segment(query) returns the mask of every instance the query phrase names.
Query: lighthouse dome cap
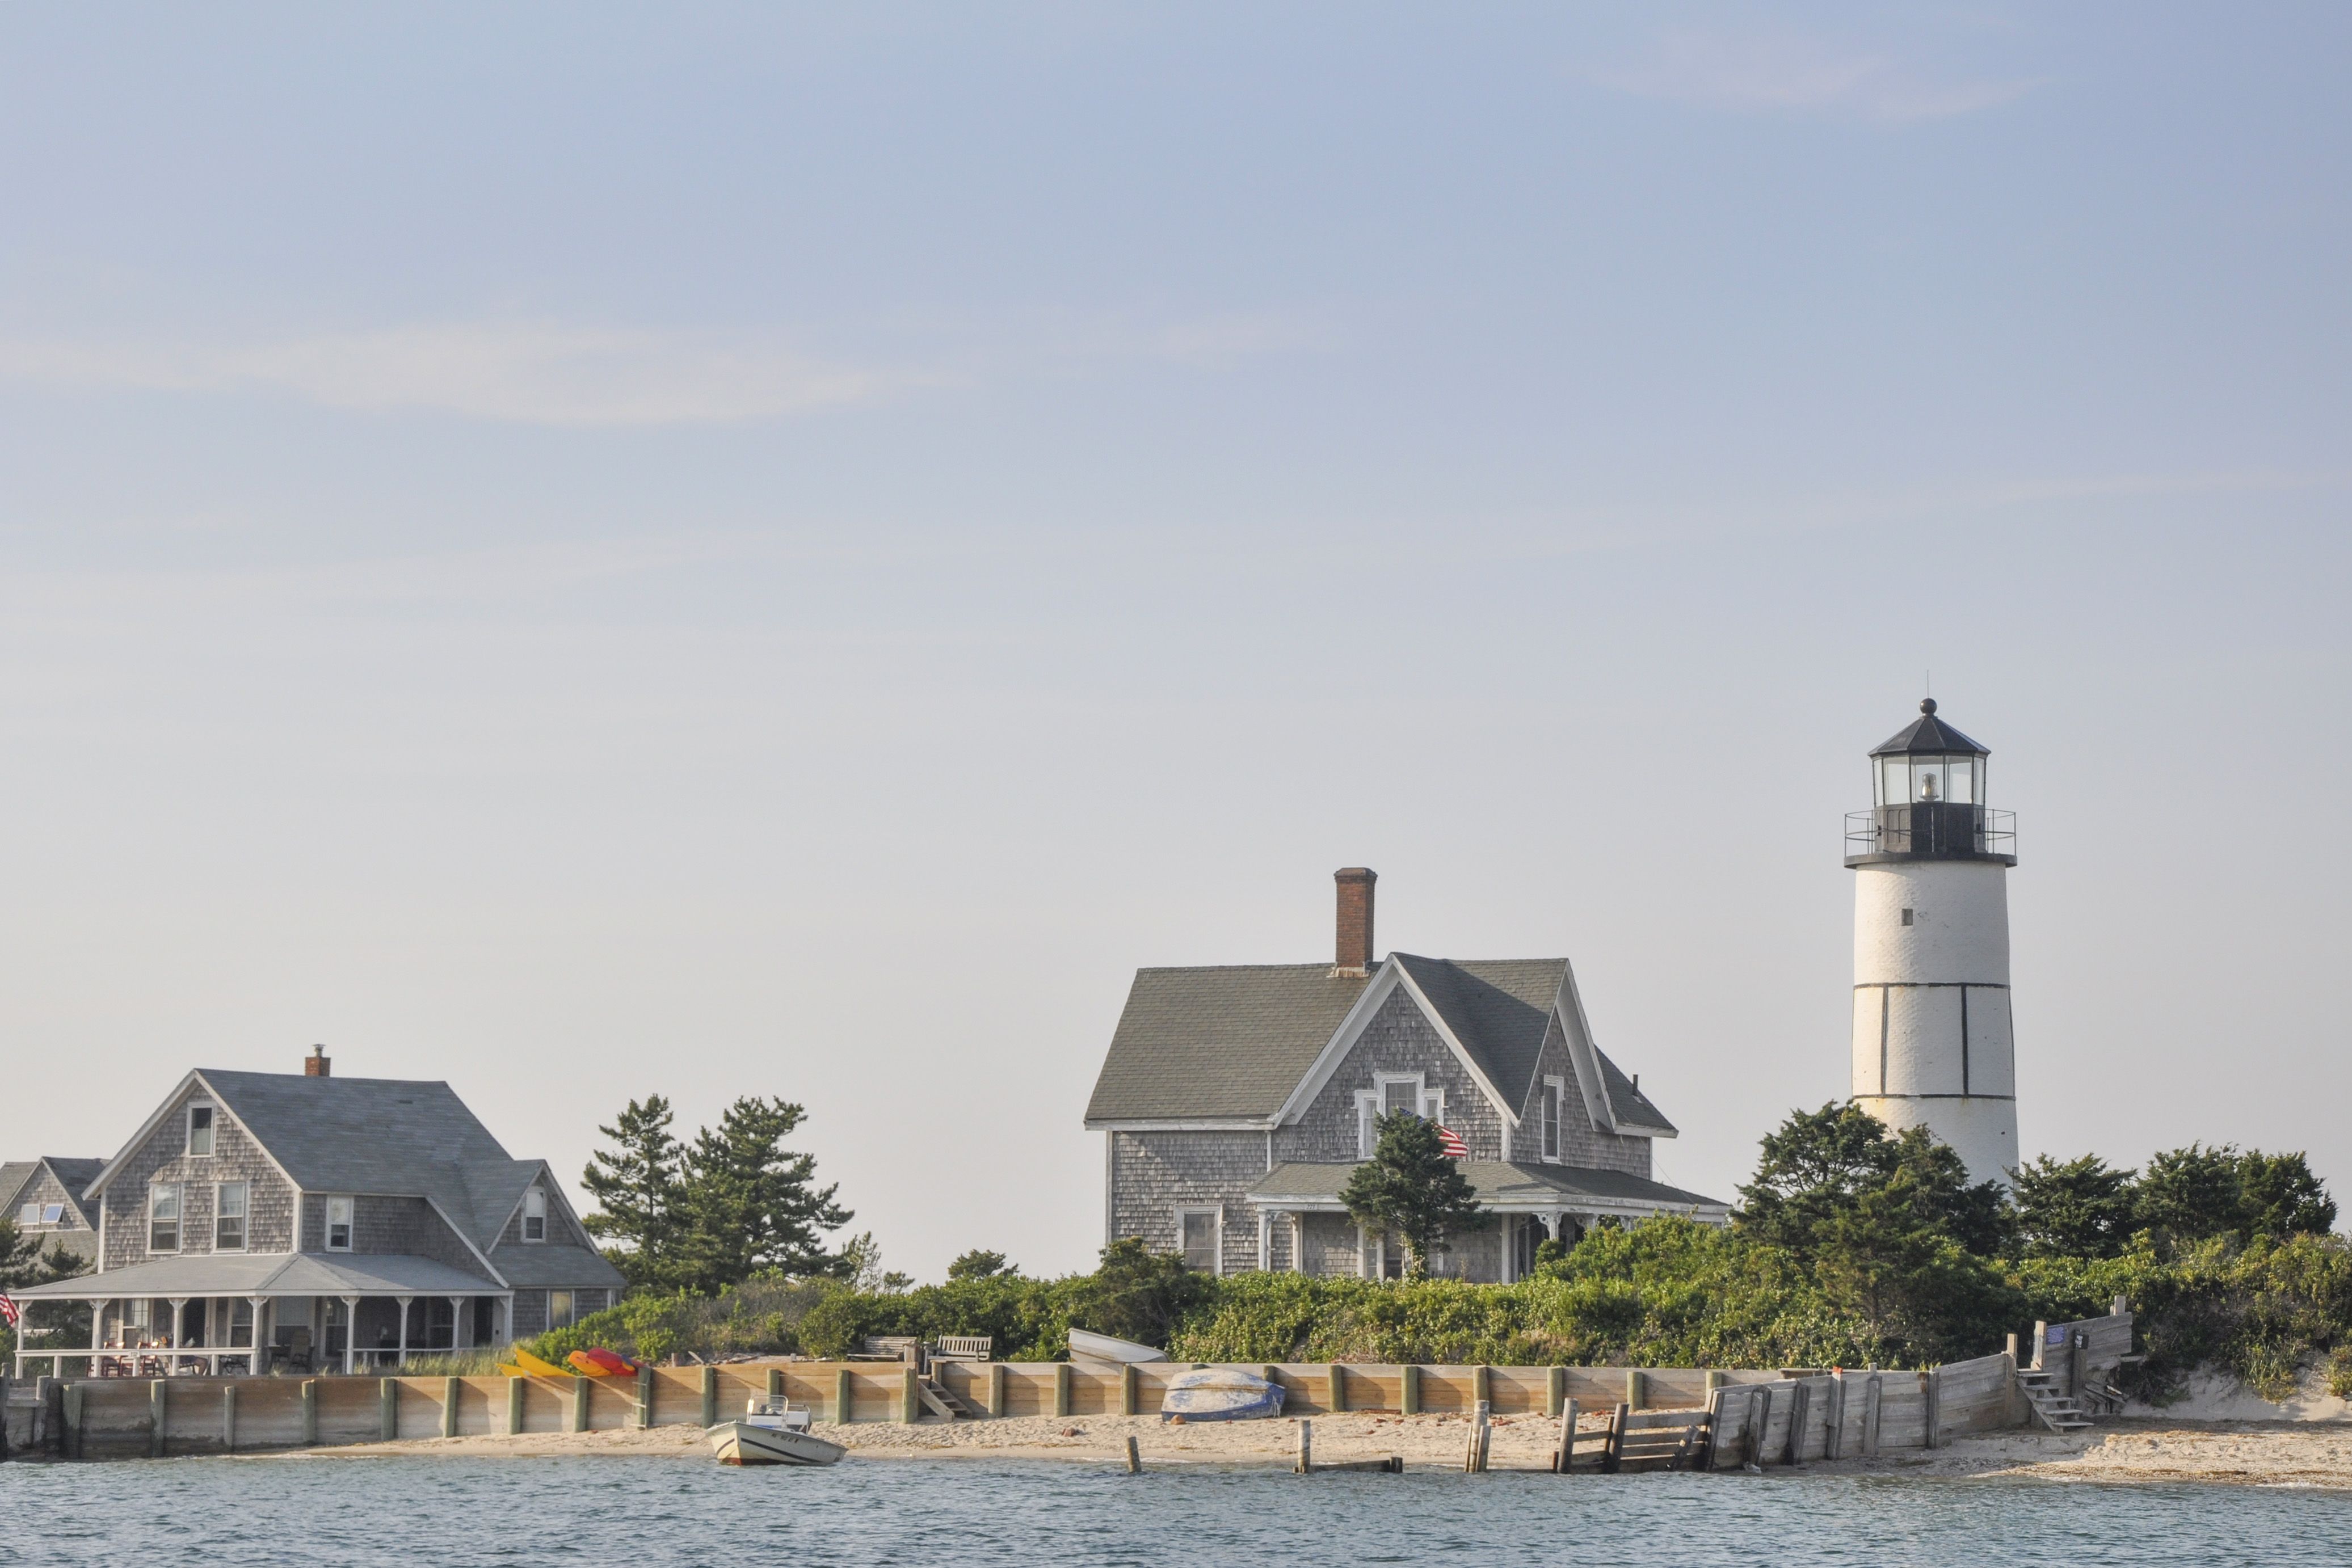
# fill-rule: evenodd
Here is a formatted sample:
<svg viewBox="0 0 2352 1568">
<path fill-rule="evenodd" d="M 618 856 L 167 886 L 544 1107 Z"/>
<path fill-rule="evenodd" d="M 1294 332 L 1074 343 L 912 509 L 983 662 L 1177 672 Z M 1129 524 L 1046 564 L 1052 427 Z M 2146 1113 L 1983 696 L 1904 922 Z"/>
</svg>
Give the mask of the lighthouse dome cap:
<svg viewBox="0 0 2352 1568">
<path fill-rule="evenodd" d="M 1981 757 L 1990 755 L 1988 749 L 1937 716 L 1937 703 L 1930 697 L 1920 702 L 1920 717 L 1870 752 L 1871 757 L 1921 754 L 1970 754 Z"/>
</svg>

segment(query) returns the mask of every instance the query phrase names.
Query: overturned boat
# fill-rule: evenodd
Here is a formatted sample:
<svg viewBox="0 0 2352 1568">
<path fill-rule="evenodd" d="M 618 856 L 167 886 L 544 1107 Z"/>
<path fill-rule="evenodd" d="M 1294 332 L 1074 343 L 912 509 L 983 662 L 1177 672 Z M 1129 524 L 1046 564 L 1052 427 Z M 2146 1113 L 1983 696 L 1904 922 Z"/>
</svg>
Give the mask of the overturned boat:
<svg viewBox="0 0 2352 1568">
<path fill-rule="evenodd" d="M 1156 1347 L 1072 1327 L 1068 1332 L 1069 1353 L 1073 1361 L 1115 1366 L 1164 1362 L 1169 1359 L 1166 1352 Z"/>
<path fill-rule="evenodd" d="M 721 1463 L 740 1466 L 775 1465 L 820 1466 L 835 1464 L 847 1453 L 844 1447 L 813 1436 L 813 1413 L 780 1398 L 751 1399 L 742 1420 L 719 1424 L 709 1430 L 714 1449 Z"/>
<path fill-rule="evenodd" d="M 1237 1367 L 1207 1367 L 1179 1374 L 1170 1380 L 1162 1400 L 1162 1420 L 1181 1420 L 1187 1423 L 1273 1417 L 1281 1415 L 1286 1391 L 1277 1384 Z"/>
</svg>

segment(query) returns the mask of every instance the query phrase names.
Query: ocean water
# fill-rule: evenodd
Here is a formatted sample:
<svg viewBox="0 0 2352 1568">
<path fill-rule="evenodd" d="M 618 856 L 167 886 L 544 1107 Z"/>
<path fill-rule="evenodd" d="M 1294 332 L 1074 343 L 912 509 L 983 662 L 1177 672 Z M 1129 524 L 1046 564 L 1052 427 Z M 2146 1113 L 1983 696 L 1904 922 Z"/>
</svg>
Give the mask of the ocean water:
<svg viewBox="0 0 2352 1568">
<path fill-rule="evenodd" d="M 1616 1478 L 1412 1472 L 1399 1476 L 1166 1469 L 1129 1477 L 1118 1468 L 1036 1461 L 851 1460 L 829 1470 L 738 1469 L 673 1457 L 506 1458 L 317 1457 L 0 1467 L 0 1554 L 9 1564 L 382 1564 L 782 1565 L 836 1564 L 1571 1563 L 1578 1566 L 1727 1563 L 1756 1568 L 1819 1563 L 1994 1568 L 1998 1565 L 2352 1564 L 2352 1494 L 2328 1490 L 1861 1477 L 1660 1475 Z"/>
</svg>

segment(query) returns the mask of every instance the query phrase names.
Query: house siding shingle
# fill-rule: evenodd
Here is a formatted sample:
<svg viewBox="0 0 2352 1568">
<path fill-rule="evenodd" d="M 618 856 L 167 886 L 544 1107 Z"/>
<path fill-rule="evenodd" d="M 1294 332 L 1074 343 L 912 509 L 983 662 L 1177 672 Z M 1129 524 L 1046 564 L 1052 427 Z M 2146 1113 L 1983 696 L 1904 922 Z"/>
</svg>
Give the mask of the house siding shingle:
<svg viewBox="0 0 2352 1568">
<path fill-rule="evenodd" d="M 1386 999 L 1297 1123 L 1275 1131 L 1275 1162 L 1339 1163 L 1360 1159 L 1357 1092 L 1373 1090 L 1378 1072 L 1422 1073 L 1425 1088 L 1444 1092 L 1446 1125 L 1464 1139 L 1474 1159 L 1504 1159 L 1504 1119 L 1408 993 L 1400 988 Z"/>
<path fill-rule="evenodd" d="M 1620 1171 L 1647 1178 L 1651 1177 L 1653 1140 L 1646 1136 L 1622 1135 L 1594 1125 L 1579 1085 L 1579 1074 L 1557 1016 L 1550 1020 L 1526 1103 L 1521 1109 L 1521 1130 L 1516 1157 L 1523 1163 L 1543 1163 L 1540 1122 L 1540 1092 L 1546 1077 L 1559 1077 L 1564 1085 L 1559 1158 L 1555 1163 L 1577 1166 Z"/>
<path fill-rule="evenodd" d="M 46 1166 L 39 1166 L 14 1199 L 6 1217 L 13 1222 L 25 1204 L 60 1205 L 63 1209 L 62 1220 L 56 1226 L 19 1227 L 25 1236 L 39 1242 L 44 1254 L 56 1245 L 88 1261 L 96 1260 L 98 1238 L 83 1225 L 79 1215 L 79 1194 L 70 1194 Z"/>
<path fill-rule="evenodd" d="M 1215 1208 L 1223 1215 L 1223 1269 L 1230 1273 L 1256 1268 L 1257 1220 L 1255 1207 L 1241 1200 L 1249 1186 L 1267 1170 L 1265 1134 L 1253 1132 L 1113 1132 L 1110 1229 L 1114 1238 L 1140 1237 L 1155 1252 L 1179 1250 L 1178 1209 Z"/>
<path fill-rule="evenodd" d="M 224 1111 L 215 1116 L 215 1154 L 201 1157 L 186 1154 L 186 1106 L 193 1101 L 211 1099 L 194 1086 L 174 1098 L 168 1114 L 113 1176 L 103 1192 L 106 1268 L 120 1268 L 149 1258 L 147 1207 L 149 1187 L 156 1182 L 176 1182 L 182 1186 L 181 1255 L 206 1254 L 213 1250 L 214 1186 L 220 1182 L 244 1181 L 249 1185 L 247 1251 L 269 1253 L 292 1251 L 296 1192 L 259 1147 Z"/>
</svg>

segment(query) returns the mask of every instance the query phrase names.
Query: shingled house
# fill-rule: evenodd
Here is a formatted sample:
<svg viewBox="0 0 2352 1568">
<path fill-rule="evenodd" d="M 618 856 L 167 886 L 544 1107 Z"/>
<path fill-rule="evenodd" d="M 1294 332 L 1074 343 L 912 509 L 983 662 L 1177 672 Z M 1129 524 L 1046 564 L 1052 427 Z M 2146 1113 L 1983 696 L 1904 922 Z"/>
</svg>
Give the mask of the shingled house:
<svg viewBox="0 0 2352 1568">
<path fill-rule="evenodd" d="M 613 1303 L 625 1281 L 588 1240 L 546 1162 L 512 1158 L 445 1082 L 333 1078 L 324 1051 L 314 1051 L 299 1075 L 197 1070 L 183 1078 L 118 1154 L 86 1179 L 78 1200 L 96 1222 L 97 1272 L 15 1292 L 19 1301 L 75 1301 L 94 1305 L 91 1352 L 134 1352 L 100 1356 L 100 1370 L 135 1373 L 194 1366 L 258 1372 L 283 1359 L 342 1372 L 404 1362 L 410 1352 L 498 1343 L 562 1324 Z"/>
<path fill-rule="evenodd" d="M 1255 1269 L 1385 1277 L 1402 1271 L 1402 1248 L 1355 1225 L 1339 1197 L 1354 1167 L 1371 1154 L 1376 1115 L 1402 1109 L 1430 1117 L 1457 1134 L 1468 1152 L 1464 1166 L 1493 1223 L 1459 1239 L 1435 1269 L 1471 1281 L 1510 1281 L 1527 1272 L 1544 1237 L 1572 1240 L 1596 1220 L 1674 1213 L 1724 1223 L 1727 1205 L 1652 1179 L 1652 1140 L 1677 1136 L 1666 1116 L 1593 1041 L 1567 959 L 1448 960 L 1397 953 L 1375 962 L 1372 871 L 1339 871 L 1335 963 L 1139 969 L 1087 1112 L 1086 1126 L 1106 1133 L 1106 1239 L 1133 1236 L 1218 1274 Z"/>
<path fill-rule="evenodd" d="M 90 1211 L 84 1207 L 80 1194 L 103 1166 L 103 1160 L 44 1156 L 33 1160 L 0 1164 L 0 1215 L 12 1216 L 20 1234 L 37 1242 L 44 1256 L 58 1247 L 87 1262 L 96 1260 L 96 1226 Z"/>
</svg>

